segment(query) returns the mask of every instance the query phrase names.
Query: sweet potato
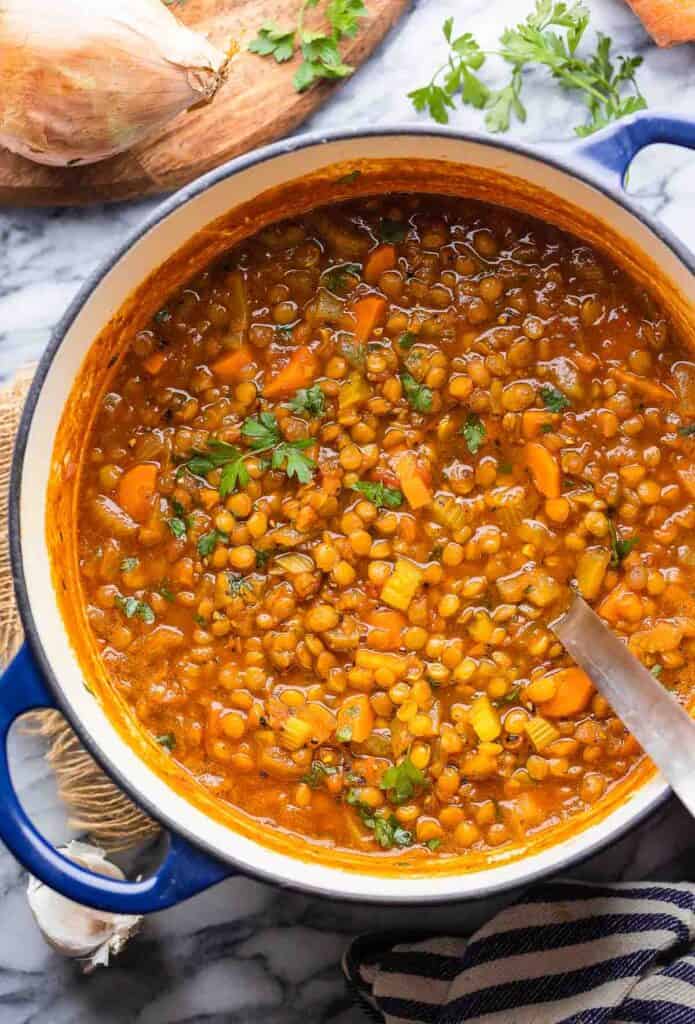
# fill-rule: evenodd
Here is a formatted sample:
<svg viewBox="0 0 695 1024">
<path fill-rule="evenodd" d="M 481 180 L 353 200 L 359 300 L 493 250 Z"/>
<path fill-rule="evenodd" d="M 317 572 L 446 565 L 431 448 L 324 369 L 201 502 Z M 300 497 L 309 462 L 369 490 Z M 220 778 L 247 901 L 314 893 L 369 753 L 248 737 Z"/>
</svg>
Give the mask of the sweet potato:
<svg viewBox="0 0 695 1024">
<path fill-rule="evenodd" d="M 147 519 L 151 510 L 153 496 L 156 490 L 158 471 L 157 465 L 150 463 L 140 463 L 129 470 L 121 477 L 118 484 L 117 496 L 118 504 L 135 521 L 141 523 Z"/>
</svg>

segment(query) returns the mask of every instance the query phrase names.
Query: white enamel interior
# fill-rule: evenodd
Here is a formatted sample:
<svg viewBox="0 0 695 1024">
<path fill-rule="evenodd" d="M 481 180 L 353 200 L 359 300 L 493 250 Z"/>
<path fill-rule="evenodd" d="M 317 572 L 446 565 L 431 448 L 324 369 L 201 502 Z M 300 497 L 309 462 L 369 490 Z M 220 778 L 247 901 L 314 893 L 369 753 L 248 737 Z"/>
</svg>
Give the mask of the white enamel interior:
<svg viewBox="0 0 695 1024">
<path fill-rule="evenodd" d="M 154 226 L 122 255 L 92 291 L 68 330 L 56 354 L 36 404 L 28 438 L 20 496 L 21 548 L 31 613 L 65 704 L 123 783 L 162 819 L 221 857 L 268 878 L 318 892 L 344 895 L 349 898 L 399 902 L 471 897 L 525 883 L 587 854 L 610 835 L 615 835 L 648 811 L 665 791 L 665 783 L 657 776 L 635 792 L 609 816 L 565 841 L 526 858 L 478 872 L 450 877 L 412 878 L 378 877 L 307 863 L 262 847 L 217 823 L 174 792 L 127 745 L 83 686 L 83 675 L 67 635 L 54 596 L 46 538 L 46 512 L 42 498 L 47 489 L 52 444 L 70 388 L 92 341 L 141 280 L 206 224 L 261 192 L 331 163 L 362 158 L 429 158 L 477 164 L 526 178 L 594 213 L 653 256 L 681 290 L 692 290 L 692 275 L 671 249 L 641 221 L 602 192 L 539 160 L 482 142 L 404 134 L 329 141 L 286 152 L 233 173 L 194 196 Z"/>
</svg>

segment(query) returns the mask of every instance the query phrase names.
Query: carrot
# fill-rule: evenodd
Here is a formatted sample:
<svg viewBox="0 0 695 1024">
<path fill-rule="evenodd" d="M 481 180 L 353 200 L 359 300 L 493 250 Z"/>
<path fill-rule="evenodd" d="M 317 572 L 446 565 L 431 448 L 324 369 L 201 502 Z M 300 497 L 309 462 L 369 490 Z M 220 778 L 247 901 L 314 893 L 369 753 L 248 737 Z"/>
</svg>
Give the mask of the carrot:
<svg viewBox="0 0 695 1024">
<path fill-rule="evenodd" d="M 544 445 L 539 442 L 529 441 L 525 447 L 525 461 L 537 490 L 547 498 L 556 498 L 561 496 L 561 476 L 560 467 L 556 458 Z"/>
<path fill-rule="evenodd" d="M 360 343 L 365 344 L 372 333 L 374 328 L 383 317 L 387 306 L 386 300 L 382 296 L 370 295 L 356 302 L 353 308 L 355 319 L 355 337 Z"/>
<path fill-rule="evenodd" d="M 553 673 L 552 678 L 557 687 L 555 694 L 550 700 L 542 703 L 541 708 L 543 716 L 553 718 L 563 718 L 570 717 L 581 712 L 587 707 L 594 691 L 594 687 L 588 675 L 578 667 L 571 667 Z"/>
<path fill-rule="evenodd" d="M 628 591 L 626 587 L 623 583 L 619 583 L 609 592 L 598 607 L 597 612 L 601 617 L 612 623 L 616 622 L 621 618 L 620 609 L 620 604 L 623 598 L 627 595 Z"/>
<path fill-rule="evenodd" d="M 372 628 L 369 634 L 369 645 L 379 650 L 389 651 L 398 650 L 401 645 L 401 633 L 406 624 L 405 618 L 399 611 L 382 609 L 372 611 L 367 618 L 367 622 Z"/>
<path fill-rule="evenodd" d="M 549 412 L 540 410 L 525 410 L 522 415 L 521 430 L 523 437 L 530 440 L 538 436 L 542 428 L 545 424 L 552 425 L 553 417 Z"/>
<path fill-rule="evenodd" d="M 290 394 L 301 388 L 307 387 L 316 377 L 318 370 L 318 364 L 315 356 L 308 347 L 303 346 L 294 350 L 288 363 L 276 374 L 274 378 L 264 385 L 263 392 L 266 398 L 275 398 Z"/>
<path fill-rule="evenodd" d="M 339 710 L 337 718 L 336 738 L 341 742 L 364 742 L 372 731 L 374 720 L 374 714 L 370 705 L 368 697 L 365 693 L 345 698 Z"/>
<path fill-rule="evenodd" d="M 160 351 L 153 352 L 153 353 L 143 361 L 143 366 L 146 371 L 153 376 L 156 376 L 162 368 L 166 359 L 165 353 Z"/>
<path fill-rule="evenodd" d="M 117 499 L 120 506 L 134 521 L 142 523 L 148 518 L 157 484 L 158 466 L 152 463 L 140 463 L 125 473 L 120 479 L 118 484 Z"/>
<path fill-rule="evenodd" d="M 615 368 L 611 370 L 611 375 L 622 384 L 626 385 L 636 391 L 644 397 L 657 403 L 664 402 L 674 403 L 676 399 L 675 394 L 670 390 L 664 386 L 625 370 Z"/>
<path fill-rule="evenodd" d="M 410 506 L 414 510 L 430 504 L 432 500 L 432 492 L 424 478 L 423 471 L 419 466 L 415 457 L 409 452 L 399 458 L 397 465 L 397 471 L 401 488 Z"/>
<path fill-rule="evenodd" d="M 396 251 L 395 246 L 388 244 L 382 244 L 369 253 L 364 265 L 364 278 L 367 283 L 371 285 L 375 285 L 382 273 L 396 266 Z"/>
<path fill-rule="evenodd" d="M 220 357 L 211 364 L 212 371 L 225 383 L 232 383 L 240 379 L 244 369 L 255 361 L 251 348 L 243 344 L 241 347 L 231 350 Z"/>
<path fill-rule="evenodd" d="M 573 356 L 574 361 L 579 369 L 584 373 L 593 373 L 600 365 L 599 360 L 593 355 L 585 353 L 575 352 Z"/>
</svg>

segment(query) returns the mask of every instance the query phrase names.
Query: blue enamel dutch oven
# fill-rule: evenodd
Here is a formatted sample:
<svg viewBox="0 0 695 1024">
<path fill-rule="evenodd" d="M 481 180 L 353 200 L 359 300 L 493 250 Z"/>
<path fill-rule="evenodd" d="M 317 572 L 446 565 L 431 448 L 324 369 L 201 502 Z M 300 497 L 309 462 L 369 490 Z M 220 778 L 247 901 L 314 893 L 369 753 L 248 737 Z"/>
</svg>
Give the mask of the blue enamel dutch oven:
<svg viewBox="0 0 695 1024">
<path fill-rule="evenodd" d="M 394 161 L 413 167 L 425 158 L 460 179 L 462 169 L 501 184 L 484 198 L 527 210 L 529 194 L 544 197 L 538 213 L 615 254 L 642 283 L 655 284 L 662 302 L 689 335 L 695 336 L 694 258 L 675 238 L 622 192 L 622 184 L 632 158 L 644 147 L 661 141 L 695 148 L 695 121 L 643 113 L 622 121 L 582 143 L 554 148 L 551 155 L 514 143 L 456 131 L 409 125 L 327 135 L 303 135 L 259 150 L 226 164 L 166 200 L 87 281 L 53 334 L 29 394 L 17 441 L 11 487 L 10 537 L 17 596 L 27 642 L 0 680 L 0 837 L 27 870 L 70 899 L 116 913 L 145 913 L 174 905 L 230 875 L 244 873 L 309 892 L 365 902 L 419 904 L 486 897 L 565 869 L 613 840 L 653 811 L 669 795 L 665 781 L 655 775 L 599 820 L 519 860 L 496 858 L 486 870 L 450 875 L 388 877 L 344 870 L 325 860 L 318 864 L 261 844 L 213 819 L 178 793 L 128 745 L 83 684 L 84 673 L 69 640 L 53 587 L 46 531 L 46 500 L 52 466 L 52 445 L 75 380 L 94 338 L 126 301 L 135 286 L 206 225 L 260 194 L 336 166 L 358 167 L 360 161 Z M 117 784 L 169 831 L 168 853 L 152 876 L 142 880 L 121 882 L 93 874 L 62 857 L 32 825 L 18 799 L 7 768 L 7 734 L 16 717 L 36 707 L 62 710 L 87 748 Z"/>
</svg>

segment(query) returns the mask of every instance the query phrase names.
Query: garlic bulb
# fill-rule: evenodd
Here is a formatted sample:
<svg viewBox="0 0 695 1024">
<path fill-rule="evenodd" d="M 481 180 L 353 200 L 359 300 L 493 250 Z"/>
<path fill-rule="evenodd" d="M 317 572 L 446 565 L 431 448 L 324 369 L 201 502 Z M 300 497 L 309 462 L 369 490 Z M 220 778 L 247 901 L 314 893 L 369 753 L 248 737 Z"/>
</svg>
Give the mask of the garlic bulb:
<svg viewBox="0 0 695 1024">
<path fill-rule="evenodd" d="M 0 145 L 38 163 L 60 166 L 94 163 L 129 148 L 185 110 L 212 97 L 222 81 L 228 56 L 211 45 L 204 37 L 183 26 L 159 0 L 1 0 L 0 15 Z"/>
<path fill-rule="evenodd" d="M 119 953 L 133 934 L 139 929 L 142 918 L 134 915 L 118 915 L 92 909 L 76 903 L 55 892 L 36 878 L 30 876 L 27 891 L 28 902 L 39 928 L 47 942 L 58 952 L 69 958 L 82 960 L 85 973 L 91 972 L 95 967 L 108 965 L 109 957 Z M 94 872 L 118 879 L 125 877 L 119 868 L 105 858 L 103 851 L 88 844 L 74 841 L 58 851 L 70 859 Z"/>
</svg>

